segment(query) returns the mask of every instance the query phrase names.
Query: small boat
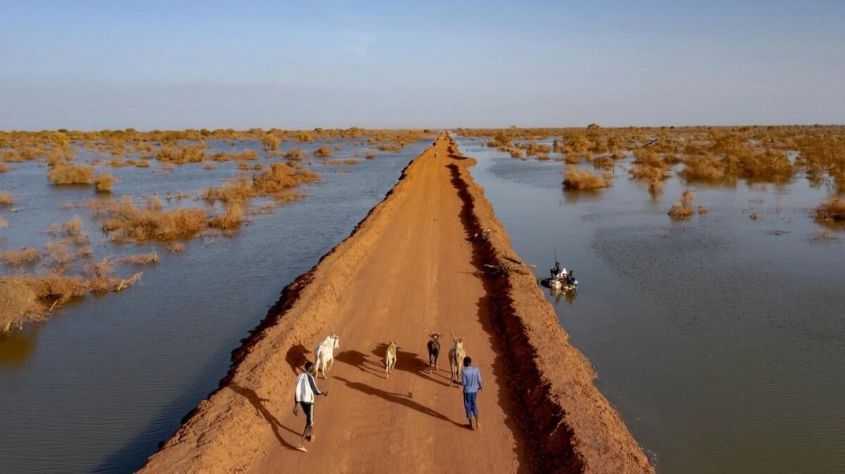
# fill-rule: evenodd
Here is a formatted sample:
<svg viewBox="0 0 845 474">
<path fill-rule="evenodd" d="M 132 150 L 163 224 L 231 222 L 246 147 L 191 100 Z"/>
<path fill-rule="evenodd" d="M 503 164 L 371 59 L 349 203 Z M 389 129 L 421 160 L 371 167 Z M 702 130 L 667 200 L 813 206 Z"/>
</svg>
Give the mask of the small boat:
<svg viewBox="0 0 845 474">
<path fill-rule="evenodd" d="M 541 280 L 541 285 L 548 288 L 554 292 L 567 292 L 576 291 L 579 282 L 576 280 L 569 281 L 566 277 L 562 276 L 546 278 Z"/>
</svg>

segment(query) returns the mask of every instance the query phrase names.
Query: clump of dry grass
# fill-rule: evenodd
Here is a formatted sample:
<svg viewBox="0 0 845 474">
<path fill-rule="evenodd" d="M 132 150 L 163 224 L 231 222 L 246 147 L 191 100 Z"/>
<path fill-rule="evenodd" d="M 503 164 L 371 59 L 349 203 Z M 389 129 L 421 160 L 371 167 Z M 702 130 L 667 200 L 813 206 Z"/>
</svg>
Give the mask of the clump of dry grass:
<svg viewBox="0 0 845 474">
<path fill-rule="evenodd" d="M 0 173 L 4 173 L 11 170 L 12 169 L 10 166 L 0 163 Z"/>
<path fill-rule="evenodd" d="M 0 251 L 0 262 L 13 267 L 28 265 L 35 263 L 41 258 L 40 252 L 36 249 L 32 247 L 25 247 L 18 250 L 14 250 Z"/>
<path fill-rule="evenodd" d="M 574 166 L 567 166 L 565 170 L 565 177 L 563 181 L 563 186 L 565 190 L 576 191 L 597 190 L 611 186 L 608 178 L 604 176 L 592 173 L 586 170 L 580 169 Z"/>
<path fill-rule="evenodd" d="M 45 312 L 44 306 L 38 302 L 38 296 L 32 288 L 18 280 L 8 277 L 0 277 L 0 301 L 4 301 L 0 308 L 0 334 L 22 328 L 25 323 L 42 320 Z"/>
<path fill-rule="evenodd" d="M 273 163 L 268 170 L 254 178 L 253 185 L 257 192 L 265 195 L 278 193 L 292 188 L 304 183 L 314 182 L 319 179 L 319 175 L 311 171 L 300 169 L 295 169 L 288 165 L 283 163 Z"/>
<path fill-rule="evenodd" d="M 816 219 L 821 222 L 828 223 L 838 223 L 845 224 L 845 199 L 837 198 L 839 197 L 830 199 L 816 208 Z"/>
<path fill-rule="evenodd" d="M 370 152 L 366 152 L 364 156 L 365 159 L 368 160 L 372 160 L 376 158 L 376 156 L 374 153 Z"/>
<path fill-rule="evenodd" d="M 684 190 L 680 197 L 678 202 L 671 207 L 667 214 L 674 220 L 682 220 L 689 219 L 694 213 L 693 205 L 694 199 L 694 194 L 688 190 Z"/>
<path fill-rule="evenodd" d="M 238 228 L 244 222 L 245 214 L 243 205 L 237 201 L 227 202 L 224 213 L 214 217 L 209 221 L 209 226 L 223 230 L 232 230 Z"/>
<path fill-rule="evenodd" d="M 48 179 L 55 185 L 88 185 L 94 183 L 94 167 L 83 165 L 74 165 L 63 163 L 59 163 L 48 173 Z"/>
<path fill-rule="evenodd" d="M 97 192 L 111 192 L 113 185 L 119 183 L 119 179 L 108 173 L 104 173 L 97 176 L 96 177 L 94 182 Z"/>
<path fill-rule="evenodd" d="M 0 218 L 0 228 L 5 228 L 9 225 L 7 220 L 1 217 Z"/>
<path fill-rule="evenodd" d="M 108 274 L 108 265 L 97 267 L 87 275 L 70 276 L 55 272 L 46 274 L 0 277 L 0 301 L 4 302 L 0 307 L 0 333 L 18 329 L 27 323 L 43 320 L 47 313 L 73 299 L 83 297 L 88 293 L 119 292 L 131 286 L 140 279 L 141 274 L 137 273 L 131 277 L 125 279 Z"/>
<path fill-rule="evenodd" d="M 108 234 L 110 239 L 120 242 L 127 241 L 136 242 L 184 240 L 192 238 L 205 229 L 207 214 L 205 210 L 193 208 L 185 208 L 170 210 L 164 210 L 149 205 L 145 208 L 137 207 L 131 197 L 126 196 L 118 203 L 110 208 L 105 209 L 104 213 L 107 217 L 103 223 L 103 230 Z"/>
<path fill-rule="evenodd" d="M 298 148 L 293 149 L 289 150 L 284 154 L 284 158 L 291 160 L 298 160 L 303 159 L 305 155 L 303 151 Z"/>
<path fill-rule="evenodd" d="M 9 192 L 2 191 L 1 193 L 0 191 L 0 206 L 10 206 L 14 204 L 15 200 L 13 195 Z"/>
<path fill-rule="evenodd" d="M 330 157 L 332 153 L 332 152 L 331 148 L 325 146 L 315 149 L 313 153 L 314 157 L 326 158 Z"/>
<path fill-rule="evenodd" d="M 725 181 L 728 177 L 722 162 L 714 157 L 705 155 L 687 157 L 684 161 L 684 168 L 679 174 L 688 182 L 720 183 Z"/>
<path fill-rule="evenodd" d="M 55 237 L 60 237 L 65 238 L 77 246 L 87 245 L 90 241 L 89 236 L 84 232 L 81 218 L 77 214 L 63 224 L 55 223 L 50 225 L 47 230 L 47 233 Z"/>
<path fill-rule="evenodd" d="M 203 161 L 205 157 L 205 146 L 201 145 L 180 147 L 168 146 L 162 147 L 157 153 L 155 157 L 158 161 L 174 164 L 178 164 L 199 163 Z"/>
</svg>

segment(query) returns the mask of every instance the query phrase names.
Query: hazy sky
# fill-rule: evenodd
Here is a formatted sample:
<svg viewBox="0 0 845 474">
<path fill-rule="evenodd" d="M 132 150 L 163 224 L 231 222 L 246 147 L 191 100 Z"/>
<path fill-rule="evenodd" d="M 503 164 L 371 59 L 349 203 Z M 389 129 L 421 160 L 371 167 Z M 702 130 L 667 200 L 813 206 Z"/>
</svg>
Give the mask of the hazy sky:
<svg viewBox="0 0 845 474">
<path fill-rule="evenodd" d="M 582 126 L 594 121 L 603 125 L 785 123 L 845 123 L 845 0 L 743 1 L 472 1 L 230 1 L 0 1 L 0 129 L 198 128 L 418 127 L 491 126 Z"/>
</svg>

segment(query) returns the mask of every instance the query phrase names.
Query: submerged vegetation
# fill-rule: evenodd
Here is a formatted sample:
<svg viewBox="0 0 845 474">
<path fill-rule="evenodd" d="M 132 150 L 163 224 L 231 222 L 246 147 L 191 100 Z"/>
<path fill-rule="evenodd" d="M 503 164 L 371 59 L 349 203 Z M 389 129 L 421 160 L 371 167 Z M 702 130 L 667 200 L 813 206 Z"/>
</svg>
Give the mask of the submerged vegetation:
<svg viewBox="0 0 845 474">
<path fill-rule="evenodd" d="M 842 222 L 842 198 L 835 196 L 845 194 L 845 126 L 824 126 L 658 127 L 605 128 L 592 124 L 584 128 L 555 128 L 457 129 L 458 134 L 476 139 L 517 159 L 557 160 L 565 164 L 563 188 L 568 191 L 602 188 L 611 185 L 606 174 L 619 166 L 624 168 L 631 178 L 648 184 L 648 190 L 654 197 L 662 192 L 666 180 L 674 175 L 687 185 L 717 186 L 734 186 L 738 183 L 783 185 L 804 177 L 812 187 L 823 187 L 833 196 L 817 208 L 816 217 L 820 223 L 837 224 Z M 685 219 L 694 213 L 693 205 L 684 206 L 683 198 L 674 208 L 673 218 Z M 601 176 L 584 168 L 589 165 L 604 172 Z M 759 217 L 756 212 L 751 214 L 752 219 Z"/>
<path fill-rule="evenodd" d="M 271 213 L 274 208 L 302 197 L 301 185 L 318 182 L 321 176 L 313 169 L 329 165 L 358 163 L 361 156 L 374 159 L 376 150 L 395 152 L 416 141 L 434 137 L 429 130 L 365 130 L 355 127 L 347 129 L 318 129 L 303 131 L 249 129 L 242 132 L 230 129 L 139 132 L 133 129 L 86 132 L 65 130 L 36 132 L 0 132 L 0 169 L 5 183 L 10 183 L 29 162 L 38 162 L 49 184 L 68 187 L 60 191 L 62 195 L 80 193 L 79 198 L 63 203 L 58 210 L 80 212 L 46 228 L 41 234 L 50 239 L 42 244 L 24 240 L 9 248 L 10 240 L 0 237 L 0 334 L 31 321 L 39 321 L 71 300 L 93 293 L 124 290 L 141 277 L 140 272 L 119 277 L 115 271 L 130 265 L 154 264 L 160 259 L 157 252 L 134 255 L 95 257 L 95 253 L 117 253 L 119 244 L 160 245 L 169 254 L 185 251 L 189 240 L 202 237 L 209 244 L 218 236 L 233 236 L 250 218 Z M 147 189 L 134 181 L 170 174 L 178 170 L 208 172 L 213 181 L 205 181 L 205 190 L 171 191 L 131 196 L 132 189 Z M 39 212 L 35 209 L 17 208 L 16 188 L 0 189 L 0 212 Z M 354 155 L 341 152 L 349 145 L 361 148 Z M 0 215 L 0 229 L 10 225 L 4 215 Z"/>
<path fill-rule="evenodd" d="M 595 190 L 608 187 L 610 186 L 610 180 L 608 177 L 592 173 L 586 170 L 578 168 L 574 166 L 567 166 L 564 173 L 563 186 L 564 190 L 577 191 L 582 191 Z"/>
</svg>

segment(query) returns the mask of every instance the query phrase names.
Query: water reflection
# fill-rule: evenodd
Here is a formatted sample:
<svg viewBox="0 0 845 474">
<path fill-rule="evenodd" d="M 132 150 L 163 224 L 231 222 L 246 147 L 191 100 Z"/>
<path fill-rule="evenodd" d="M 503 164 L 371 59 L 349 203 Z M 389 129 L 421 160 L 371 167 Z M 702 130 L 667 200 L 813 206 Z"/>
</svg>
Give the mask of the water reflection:
<svg viewBox="0 0 845 474">
<path fill-rule="evenodd" d="M 0 371 L 11 370 L 18 369 L 26 365 L 27 361 L 33 357 L 37 345 L 40 328 L 37 324 L 26 328 L 22 331 L 17 331 L 0 335 Z"/>
</svg>

